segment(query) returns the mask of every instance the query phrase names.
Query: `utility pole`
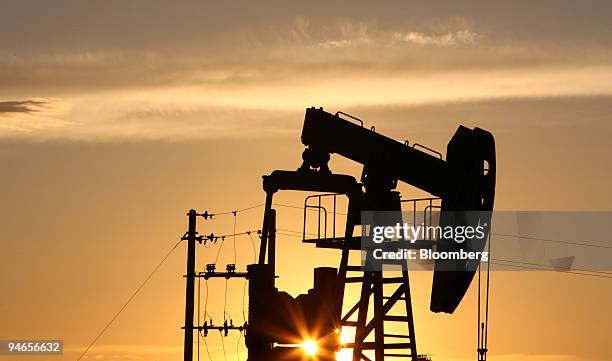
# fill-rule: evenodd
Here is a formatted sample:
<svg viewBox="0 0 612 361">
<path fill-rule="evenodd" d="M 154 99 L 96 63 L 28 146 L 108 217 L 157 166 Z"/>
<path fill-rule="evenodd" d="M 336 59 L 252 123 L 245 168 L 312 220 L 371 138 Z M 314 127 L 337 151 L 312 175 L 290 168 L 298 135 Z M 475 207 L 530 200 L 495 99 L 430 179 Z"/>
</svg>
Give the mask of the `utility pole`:
<svg viewBox="0 0 612 361">
<path fill-rule="evenodd" d="M 187 259 L 186 282 L 186 298 L 185 319 L 184 328 L 185 332 L 184 345 L 184 361 L 193 361 L 193 351 L 194 309 L 194 297 L 195 269 L 195 252 L 197 232 L 196 231 L 196 220 L 197 214 L 195 210 L 191 209 L 188 214 L 188 227 L 187 238 L 188 244 Z"/>
</svg>

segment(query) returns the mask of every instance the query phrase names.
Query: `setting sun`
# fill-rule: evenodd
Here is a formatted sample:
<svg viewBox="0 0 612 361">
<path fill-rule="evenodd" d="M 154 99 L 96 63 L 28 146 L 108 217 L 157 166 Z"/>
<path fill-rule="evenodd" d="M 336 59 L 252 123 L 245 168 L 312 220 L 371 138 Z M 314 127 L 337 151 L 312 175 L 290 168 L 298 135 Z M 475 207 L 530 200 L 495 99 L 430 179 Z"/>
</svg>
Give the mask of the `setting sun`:
<svg viewBox="0 0 612 361">
<path fill-rule="evenodd" d="M 302 347 L 305 353 L 312 356 L 316 355 L 318 348 L 318 347 L 317 343 L 313 340 L 307 340 L 303 343 Z"/>
</svg>

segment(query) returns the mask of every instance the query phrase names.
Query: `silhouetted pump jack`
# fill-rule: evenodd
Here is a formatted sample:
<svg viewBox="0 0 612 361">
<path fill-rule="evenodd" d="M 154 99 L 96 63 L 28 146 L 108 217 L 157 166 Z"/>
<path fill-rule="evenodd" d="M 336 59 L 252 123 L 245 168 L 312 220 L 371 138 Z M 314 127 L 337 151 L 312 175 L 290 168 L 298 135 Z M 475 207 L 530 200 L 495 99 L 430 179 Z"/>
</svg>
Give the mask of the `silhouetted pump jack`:
<svg viewBox="0 0 612 361">
<path fill-rule="evenodd" d="M 351 252 L 361 252 L 361 236 L 353 234 L 357 225 L 366 228 L 361 212 L 382 211 L 397 215 L 388 224 L 394 224 L 402 220 L 402 201 L 396 189 L 398 180 L 432 194 L 427 200 L 431 209 L 433 198 L 440 201 L 440 225 L 468 225 L 490 223 L 490 212 L 493 208 L 496 168 L 494 139 L 490 133 L 479 128 L 469 129 L 460 125 L 448 144 L 445 161 L 441 154 L 419 144 L 409 145 L 376 133 L 374 128 L 365 128 L 361 120 L 341 112 L 331 114 L 320 108 L 308 108 L 306 112 L 301 139 L 305 147 L 302 165 L 295 171 L 277 170 L 262 178 L 266 198 L 258 264 L 248 266 L 249 292 L 249 313 L 246 337 L 249 361 L 291 360 L 311 359 L 313 352 L 320 361 L 336 360 L 335 353 L 342 349 L 350 349 L 352 361 L 406 358 L 414 361 L 428 359 L 417 353 L 407 262 L 395 262 L 402 276 L 389 277 L 384 270 L 373 270 L 349 263 Z M 276 210 L 272 208 L 274 193 L 286 190 L 315 192 L 319 195 L 306 197 L 304 213 L 305 223 L 309 197 L 318 197 L 319 205 L 322 197 L 333 196 L 334 214 L 337 195 L 349 199 L 344 234 L 335 236 L 335 223 L 332 238 L 325 233 L 309 240 L 304 230 L 303 241 L 319 248 L 337 249 L 341 252 L 339 268 L 315 268 L 313 289 L 295 299 L 275 288 L 276 240 Z M 479 260 L 445 260 L 435 262 L 430 307 L 431 311 L 453 313 L 461 302 L 474 276 Z M 332 153 L 364 165 L 359 183 L 353 176 L 332 173 L 328 165 Z M 458 250 L 463 247 L 483 251 L 486 241 L 486 237 L 461 243 L 441 242 L 435 246 L 439 250 Z M 359 299 L 350 303 L 345 297 L 346 285 L 351 283 L 362 286 Z M 354 341 L 340 343 L 340 332 L 349 328 L 354 328 Z M 477 220 L 460 212 L 478 212 Z M 317 345 L 311 350 L 306 347 L 310 339 Z M 403 324 L 405 332 L 397 332 Z"/>
</svg>

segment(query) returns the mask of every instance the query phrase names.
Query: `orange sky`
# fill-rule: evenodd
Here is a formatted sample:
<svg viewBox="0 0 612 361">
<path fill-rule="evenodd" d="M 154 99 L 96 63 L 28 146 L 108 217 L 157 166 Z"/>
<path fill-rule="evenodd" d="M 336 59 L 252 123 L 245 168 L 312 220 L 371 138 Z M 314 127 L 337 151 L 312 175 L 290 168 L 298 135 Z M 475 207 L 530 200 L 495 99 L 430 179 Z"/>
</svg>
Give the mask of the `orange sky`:
<svg viewBox="0 0 612 361">
<path fill-rule="evenodd" d="M 29 1 L 8 1 L 0 14 L 0 195 L 0 288 L 0 338 L 64 338 L 67 352 L 56 360 L 74 360 L 164 254 L 185 231 L 187 209 L 226 211 L 264 202 L 260 176 L 276 169 L 296 169 L 301 161 L 300 131 L 305 107 L 316 106 L 353 113 L 392 138 L 425 144 L 442 151 L 458 125 L 485 127 L 496 136 L 498 163 L 497 210 L 610 210 L 612 202 L 609 140 L 612 135 L 611 7 L 607 2 L 516 2 L 507 5 L 478 2 L 460 5 L 454 2 L 366 4 L 328 3 L 303 5 L 238 3 L 225 5 L 196 2 L 131 1 L 54 2 L 53 6 Z M 500 272 L 493 274 L 490 345 L 492 360 L 600 361 L 612 359 L 608 338 L 612 319 L 605 309 L 612 301 L 610 280 L 547 272 Z M 181 359 L 185 248 L 182 244 L 89 354 L 89 359 L 166 361 Z M 427 310 L 431 275 L 417 272 L 412 280 L 419 351 L 432 354 L 435 360 L 467 360 L 475 357 L 475 297 L 471 291 L 455 315 L 434 315 Z M 312 285 L 311 267 L 316 264 L 337 265 L 337 255 L 300 244 L 298 238 L 284 237 L 279 245 L 279 287 L 297 295 Z M 227 309 L 235 320 L 242 320 L 242 283 L 232 284 Z M 260 228 L 261 208 L 238 216 L 238 231 Z M 224 282 L 211 286 L 210 309 L 213 316 L 222 314 Z M 301 211 L 278 209 L 284 228 L 301 230 Z M 231 233 L 231 219 L 200 223 L 203 232 Z M 331 171 L 359 176 L 361 169 L 347 161 L 333 157 Z M 249 238 L 238 238 L 238 263 L 243 265 L 253 259 Z M 207 341 L 215 361 L 223 357 L 220 340 L 215 334 Z M 228 360 L 235 360 L 237 338 L 229 337 L 225 343 Z M 233 261 L 232 244 L 225 244 L 219 263 Z M 283 194 L 285 204 L 302 204 L 301 197 Z M 200 264 L 211 259 L 211 249 L 205 249 Z M 406 197 L 417 193 L 402 185 Z"/>
</svg>

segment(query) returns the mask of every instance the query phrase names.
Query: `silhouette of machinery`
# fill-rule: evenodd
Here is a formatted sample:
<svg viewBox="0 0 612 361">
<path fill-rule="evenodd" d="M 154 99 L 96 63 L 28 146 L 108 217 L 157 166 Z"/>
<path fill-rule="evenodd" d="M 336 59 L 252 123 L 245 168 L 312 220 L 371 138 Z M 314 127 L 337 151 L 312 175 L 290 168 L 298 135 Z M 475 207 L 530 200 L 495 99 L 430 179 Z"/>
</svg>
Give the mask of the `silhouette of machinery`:
<svg viewBox="0 0 612 361">
<path fill-rule="evenodd" d="M 331 114 L 320 108 L 308 108 L 306 112 L 301 139 L 306 148 L 303 153 L 303 163 L 297 171 L 277 170 L 262 178 L 266 199 L 258 264 L 248 266 L 249 290 L 249 315 L 246 337 L 249 361 L 298 360 L 307 357 L 299 349 L 282 346 L 299 344 L 308 338 L 318 341 L 317 360 L 335 360 L 335 353 L 341 348 L 352 349 L 352 360 L 382 360 L 396 358 L 416 360 L 425 359 L 417 353 L 407 262 L 395 262 L 401 276 L 387 276 L 384 269 L 374 270 L 349 263 L 350 252 L 361 252 L 361 236 L 354 234 L 356 225 L 366 230 L 361 212 L 394 212 L 398 215 L 394 221 L 402 221 L 400 193 L 395 190 L 398 180 L 429 193 L 440 200 L 440 224 L 473 224 L 474 220 L 456 213 L 466 211 L 484 212 L 476 222 L 490 222 L 486 215 L 493 209 L 496 164 L 494 138 L 489 132 L 478 128 L 470 129 L 460 125 L 448 144 L 446 160 L 429 148 L 395 141 L 363 126 L 363 121 L 342 112 Z M 295 298 L 275 288 L 276 238 L 276 211 L 273 207 L 274 193 L 287 190 L 323 192 L 334 197 L 341 195 L 348 197 L 347 219 L 343 236 L 325 236 L 303 240 L 322 248 L 338 249 L 341 253 L 339 268 L 315 268 L 314 273 L 314 287 L 308 293 Z M 479 260 L 446 260 L 434 262 L 430 311 L 453 313 L 467 291 L 478 266 Z M 364 165 L 360 184 L 353 176 L 331 173 L 328 164 L 332 153 Z M 465 247 L 482 251 L 487 239 L 472 243 L 442 242 L 434 246 L 439 250 L 450 250 Z M 351 305 L 345 297 L 345 288 L 351 282 L 361 286 L 360 298 Z M 355 332 L 354 341 L 340 344 L 339 330 L 353 327 Z M 432 247 L 434 242 L 416 243 L 413 247 Z M 389 313 L 399 305 L 402 311 L 401 315 Z M 398 324 L 406 329 L 400 333 L 390 333 L 398 328 Z M 390 286 L 393 292 L 385 295 Z"/>
</svg>

